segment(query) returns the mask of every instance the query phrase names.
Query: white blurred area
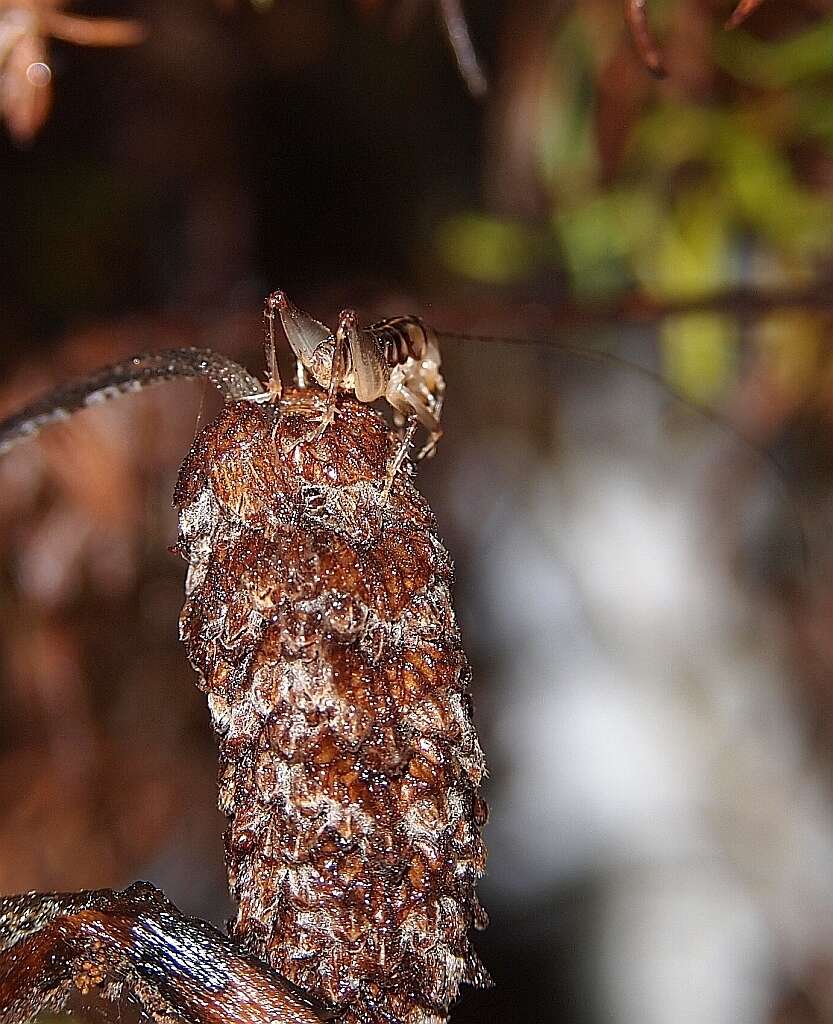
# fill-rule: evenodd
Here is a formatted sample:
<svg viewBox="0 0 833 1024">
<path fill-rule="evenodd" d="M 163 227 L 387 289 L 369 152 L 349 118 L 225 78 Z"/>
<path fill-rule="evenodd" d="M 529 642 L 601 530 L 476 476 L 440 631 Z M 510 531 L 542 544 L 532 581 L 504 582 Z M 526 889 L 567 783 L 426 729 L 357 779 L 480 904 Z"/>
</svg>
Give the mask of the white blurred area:
<svg viewBox="0 0 833 1024">
<path fill-rule="evenodd" d="M 721 498 L 719 469 L 738 459 L 738 443 L 725 431 L 691 417 L 684 430 L 668 430 L 668 397 L 639 378 L 610 372 L 594 388 L 578 387 L 561 397 L 553 452 L 535 455 L 523 439 L 482 431 L 475 445 L 458 448 L 451 486 L 455 529 L 468 538 L 474 593 L 462 616 L 477 619 L 475 660 L 491 674 L 483 694 L 475 678 L 475 701 L 495 775 L 490 789 L 489 870 L 483 897 L 490 910 L 550 914 L 553 892 L 580 885 L 593 891 L 585 922 L 590 936 L 581 981 L 589 1018 L 619 1024 L 758 1024 L 773 1020 L 778 994 L 801 979 L 810 964 L 830 962 L 833 949 L 833 809 L 823 767 L 815 765 L 806 724 L 796 703 L 784 627 L 775 604 L 741 586 L 730 571 L 726 537 L 739 541 L 741 509 Z M 539 921 L 542 934 L 559 922 Z"/>
</svg>

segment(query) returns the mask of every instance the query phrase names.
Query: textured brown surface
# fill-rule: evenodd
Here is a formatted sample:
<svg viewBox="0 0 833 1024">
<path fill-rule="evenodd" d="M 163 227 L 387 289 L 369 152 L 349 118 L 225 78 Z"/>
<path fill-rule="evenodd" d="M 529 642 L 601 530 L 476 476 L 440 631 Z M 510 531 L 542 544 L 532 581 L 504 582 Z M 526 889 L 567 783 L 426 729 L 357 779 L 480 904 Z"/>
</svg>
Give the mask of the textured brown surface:
<svg viewBox="0 0 833 1024">
<path fill-rule="evenodd" d="M 486 809 L 476 793 L 485 769 L 466 697 L 469 675 L 450 600 L 451 567 L 427 504 L 401 472 L 386 503 L 380 501 L 387 463 L 398 443 L 378 413 L 348 397 L 340 399 L 335 423 L 318 441 L 306 441 L 321 415 L 321 394 L 310 390 L 287 393 L 278 418 L 273 407 L 247 403 L 229 406 L 199 436 L 183 466 L 177 489 L 181 551 L 190 564 L 180 631 L 206 691 L 220 746 L 220 806 L 230 819 L 225 839 L 230 888 L 240 907 L 233 934 L 249 950 L 313 994 L 348 1007 L 347 1021 L 441 1022 L 462 981 L 483 985 L 488 977 L 469 944 L 469 930 L 486 924 L 473 889 L 486 857 L 479 833 Z"/>
<path fill-rule="evenodd" d="M 49 893 L 0 898 L 0 1024 L 22 1024 L 44 1010 L 61 1010 L 74 990 L 86 995 L 97 991 L 107 998 L 140 1006 L 148 1019 L 162 1023 L 187 1021 L 191 1024 L 317 1024 L 328 1015 L 291 988 L 286 981 L 252 957 L 245 955 L 227 938 L 203 922 L 183 916 L 156 888 L 139 882 L 125 891 L 101 890 L 67 894 Z"/>
</svg>

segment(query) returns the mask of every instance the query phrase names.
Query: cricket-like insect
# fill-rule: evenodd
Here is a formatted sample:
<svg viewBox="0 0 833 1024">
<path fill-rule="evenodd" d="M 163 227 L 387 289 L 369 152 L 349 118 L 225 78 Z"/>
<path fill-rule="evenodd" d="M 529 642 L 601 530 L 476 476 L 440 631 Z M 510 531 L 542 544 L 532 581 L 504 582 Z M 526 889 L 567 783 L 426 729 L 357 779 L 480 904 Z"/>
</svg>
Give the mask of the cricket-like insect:
<svg viewBox="0 0 833 1024">
<path fill-rule="evenodd" d="M 34 894 L 0 900 L 0 992 L 8 1000 L 0 1024 L 22 1024 L 41 1008 L 61 1006 L 72 986 L 130 993 L 154 1020 L 193 1020 L 195 1004 L 212 1008 L 197 1020 L 218 1020 L 217 971 L 229 1006 L 232 991 L 268 991 L 275 1021 L 309 1022 L 325 1003 L 348 1024 L 442 1024 L 462 982 L 485 985 L 489 978 L 471 946 L 470 931 L 487 923 L 474 891 L 486 860 L 480 833 L 487 811 L 478 791 L 485 769 L 467 694 L 470 675 L 451 604 L 451 562 L 436 533 L 433 515 L 405 470 L 407 446 L 417 423 L 424 422 L 436 440 L 442 383 L 436 346 L 415 320 L 393 320 L 360 332 L 353 315 L 344 314 L 335 335 L 277 295 L 267 303 L 269 380 L 266 386 L 229 359 L 204 350 L 177 350 L 129 360 L 50 396 L 0 424 L 0 450 L 99 400 L 164 379 L 207 376 L 227 398 L 219 417 L 199 434 L 180 472 L 174 499 L 180 510 L 178 548 L 189 565 L 180 632 L 208 703 L 220 750 L 220 806 L 230 820 L 224 843 L 230 890 L 240 909 L 231 932 L 242 956 L 210 936 L 217 970 L 194 976 L 195 953 L 171 980 L 172 952 L 199 932 L 156 893 L 102 892 L 77 895 Z M 316 383 L 283 390 L 274 357 L 275 310 L 284 318 L 295 354 Z M 398 434 L 364 400 L 386 395 L 407 422 Z M 58 970 L 54 945 L 67 944 Z"/>
<path fill-rule="evenodd" d="M 441 436 L 440 421 L 445 385 L 440 369 L 440 355 L 436 332 L 417 316 L 402 316 L 383 320 L 360 329 L 356 310 L 342 310 L 335 331 L 293 305 L 282 291 L 276 291 L 267 299 L 267 315 L 272 323 L 275 309 L 279 312 L 286 336 L 297 359 L 299 384 L 303 386 L 307 371 L 327 393 L 327 405 L 318 430 L 319 436 L 333 422 L 338 390 L 353 391 L 360 402 L 369 403 L 384 397 L 394 410 L 398 427 L 408 424 L 399 457 L 391 468 L 394 474 L 399 467 L 418 424 L 428 432 L 428 441 L 416 457 L 418 461 L 433 454 Z M 267 354 L 271 378 L 275 379 L 274 335 L 270 328 L 270 349 Z"/>
<path fill-rule="evenodd" d="M 180 633 L 208 703 L 220 750 L 220 806 L 230 821 L 224 839 L 230 891 L 239 906 L 231 940 L 183 916 L 151 887 L 77 894 L 36 894 L 0 899 L 0 1024 L 24 1024 L 43 1008 L 61 1008 L 72 988 L 130 995 L 156 1022 L 309 1024 L 333 1014 L 348 1024 L 443 1024 L 461 983 L 488 985 L 488 976 L 471 946 L 470 931 L 487 923 L 474 890 L 486 862 L 480 831 L 487 814 L 478 790 L 485 770 L 467 695 L 469 676 L 451 601 L 451 566 L 428 505 L 414 487 L 406 459 L 418 424 L 430 434 L 421 454 L 431 454 L 439 437 L 443 390 L 436 333 L 415 317 L 399 317 L 359 329 L 355 313 L 343 312 L 334 332 L 275 292 L 266 303 L 268 381 L 264 384 L 233 361 L 207 350 L 183 349 L 136 357 L 54 393 L 0 424 L 0 451 L 88 405 L 162 380 L 203 377 L 215 384 L 227 400 L 217 419 L 199 433 L 181 469 L 174 499 L 180 511 L 178 549 L 189 564 Z M 283 389 L 275 355 L 275 319 L 279 315 L 298 362 L 298 386 Z M 383 396 L 393 407 L 401 429 L 395 433 L 369 403 Z"/>
</svg>

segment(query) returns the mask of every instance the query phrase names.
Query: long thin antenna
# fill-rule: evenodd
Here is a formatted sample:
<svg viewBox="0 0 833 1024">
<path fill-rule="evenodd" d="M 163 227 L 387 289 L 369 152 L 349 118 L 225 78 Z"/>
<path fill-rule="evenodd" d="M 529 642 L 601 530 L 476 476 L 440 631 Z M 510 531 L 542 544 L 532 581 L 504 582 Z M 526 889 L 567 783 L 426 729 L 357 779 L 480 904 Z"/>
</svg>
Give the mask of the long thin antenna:
<svg viewBox="0 0 833 1024">
<path fill-rule="evenodd" d="M 786 478 L 786 471 L 769 450 L 728 422 L 720 413 L 682 393 L 659 374 L 649 368 L 608 351 L 588 348 L 547 338 L 537 339 L 465 334 L 435 329 L 438 338 L 466 342 L 491 343 L 546 347 L 554 352 L 612 366 L 618 369 L 636 373 L 663 390 L 673 399 L 722 430 L 728 431 L 747 450 L 768 466 L 778 480 L 795 519 L 798 535 L 799 559 L 803 574 L 809 578 L 809 549 L 802 508 Z"/>
<path fill-rule="evenodd" d="M 82 381 L 58 388 L 0 423 L 0 454 L 20 442 L 37 434 L 47 425 L 64 420 L 79 410 L 160 382 L 175 379 L 208 379 L 230 401 L 236 401 L 262 393 L 262 384 L 243 367 L 230 359 L 209 349 L 182 348 L 135 356 L 123 362 L 104 367 Z"/>
</svg>

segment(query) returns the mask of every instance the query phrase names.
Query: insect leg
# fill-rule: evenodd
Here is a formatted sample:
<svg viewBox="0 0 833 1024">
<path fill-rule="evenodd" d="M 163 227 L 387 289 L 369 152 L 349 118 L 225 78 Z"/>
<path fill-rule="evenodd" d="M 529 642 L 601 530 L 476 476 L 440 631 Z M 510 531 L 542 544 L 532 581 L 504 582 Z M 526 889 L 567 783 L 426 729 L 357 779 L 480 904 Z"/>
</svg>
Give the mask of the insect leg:
<svg viewBox="0 0 833 1024">
<path fill-rule="evenodd" d="M 276 402 L 280 399 L 282 392 L 282 384 L 278 367 L 274 329 L 275 314 L 278 309 L 278 293 L 272 293 L 266 301 L 264 316 L 267 323 L 267 330 L 265 344 L 266 363 L 268 372 L 268 390 L 272 403 Z"/>
<path fill-rule="evenodd" d="M 763 0 L 740 0 L 732 14 L 726 25 L 727 29 L 734 29 L 740 25 L 762 4 Z"/>
<path fill-rule="evenodd" d="M 440 426 L 440 415 L 443 398 L 439 395 L 436 402 L 431 408 L 425 398 L 404 382 L 396 382 L 389 388 L 386 397 L 390 404 L 409 419 L 415 417 L 430 435 L 427 441 L 415 458 L 420 461 L 433 455 L 443 432 Z"/>
<path fill-rule="evenodd" d="M 350 308 L 340 313 L 338 326 L 336 331 L 329 376 L 329 383 L 327 399 L 327 408 L 322 420 L 321 433 L 331 423 L 334 417 L 338 388 L 343 385 L 348 371 L 349 354 L 354 346 L 354 339 L 358 337 L 358 318 L 356 312 Z"/>
<path fill-rule="evenodd" d="M 637 53 L 646 68 L 657 78 L 664 78 L 667 74 L 660 52 L 654 40 L 649 27 L 646 8 L 647 0 L 625 0 L 625 18 Z"/>
<path fill-rule="evenodd" d="M 315 429 L 300 437 L 293 443 L 292 448 L 305 443 L 313 443 L 319 440 L 334 421 L 339 387 L 343 385 L 349 370 L 351 333 L 358 333 L 356 311 L 346 310 L 341 313 L 337 330 L 334 336 L 330 333 L 325 340 L 326 346 L 321 343 L 309 358 L 302 361 L 309 367 L 309 360 L 313 360 L 311 370 L 318 383 L 326 387 L 327 391 L 324 403 L 324 410 Z M 323 367 L 322 352 L 329 352 L 328 366 Z M 287 332 L 290 342 L 294 346 L 291 335 Z"/>
<path fill-rule="evenodd" d="M 393 483 L 405 459 L 419 424 L 418 418 L 413 414 L 407 421 L 407 426 L 402 434 L 400 446 L 387 468 L 385 483 L 382 494 L 382 504 L 387 501 Z"/>
<path fill-rule="evenodd" d="M 334 421 L 339 387 L 343 385 L 348 369 L 348 363 L 352 337 L 358 334 L 358 320 L 355 310 L 343 310 L 340 315 L 338 327 L 335 334 L 329 373 L 329 378 L 325 408 L 318 426 L 306 440 L 313 441 L 319 440 Z"/>
</svg>

